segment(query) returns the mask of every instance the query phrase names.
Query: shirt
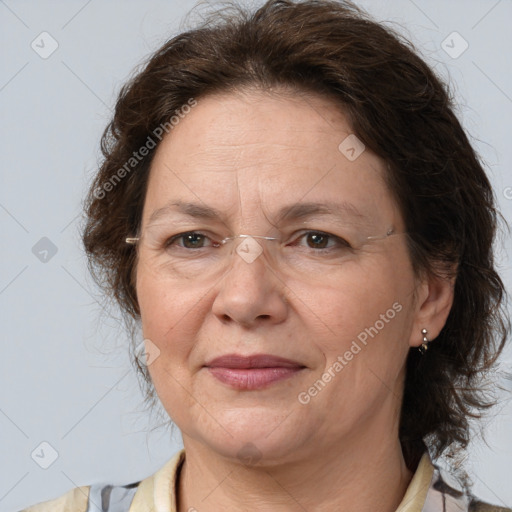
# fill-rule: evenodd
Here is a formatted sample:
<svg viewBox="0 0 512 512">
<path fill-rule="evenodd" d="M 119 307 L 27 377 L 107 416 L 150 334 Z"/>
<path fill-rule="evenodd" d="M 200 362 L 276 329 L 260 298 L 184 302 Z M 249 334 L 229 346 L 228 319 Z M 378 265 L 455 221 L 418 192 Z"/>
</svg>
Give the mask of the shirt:
<svg viewBox="0 0 512 512">
<path fill-rule="evenodd" d="M 26 508 L 23 512 L 176 512 L 176 492 L 180 468 L 185 458 L 185 450 L 183 449 L 177 453 L 162 467 L 152 475 L 141 481 L 126 485 L 114 485 L 96 484 L 75 488 L 57 499 L 45 502 Z M 424 453 L 402 500 L 395 512 L 512 512 L 512 509 L 487 504 L 465 494 L 457 480 L 432 462 L 428 453 Z"/>
</svg>

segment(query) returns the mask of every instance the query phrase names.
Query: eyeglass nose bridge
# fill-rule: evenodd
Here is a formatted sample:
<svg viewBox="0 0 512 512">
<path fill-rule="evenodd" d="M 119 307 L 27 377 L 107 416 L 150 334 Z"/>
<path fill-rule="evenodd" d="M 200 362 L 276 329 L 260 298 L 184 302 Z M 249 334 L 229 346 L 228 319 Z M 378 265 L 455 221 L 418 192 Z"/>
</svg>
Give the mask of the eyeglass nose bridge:
<svg viewBox="0 0 512 512">
<path fill-rule="evenodd" d="M 220 241 L 221 244 L 224 244 L 237 238 L 254 238 L 270 240 L 278 240 L 278 238 L 274 237 L 261 236 L 257 235 L 242 234 L 238 234 L 233 236 L 227 237 Z"/>
<path fill-rule="evenodd" d="M 252 263 L 261 256 L 264 251 L 263 246 L 258 243 L 257 240 L 278 240 L 280 238 L 257 235 L 239 234 L 237 235 L 227 237 L 220 241 L 221 245 L 226 246 L 227 242 L 231 242 L 239 238 L 245 239 L 248 241 L 243 241 L 235 247 L 232 247 L 230 251 L 236 253 L 247 263 Z M 275 255 L 271 255 L 275 252 L 271 250 L 265 254 L 272 259 L 269 261 L 274 261 Z"/>
</svg>

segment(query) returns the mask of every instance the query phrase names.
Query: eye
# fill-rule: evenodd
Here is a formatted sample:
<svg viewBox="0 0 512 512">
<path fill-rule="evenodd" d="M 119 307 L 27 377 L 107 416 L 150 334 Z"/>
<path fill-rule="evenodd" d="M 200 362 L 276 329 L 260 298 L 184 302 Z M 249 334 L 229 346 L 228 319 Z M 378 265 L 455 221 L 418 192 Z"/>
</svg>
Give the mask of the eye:
<svg viewBox="0 0 512 512">
<path fill-rule="evenodd" d="M 322 250 L 323 249 L 344 248 L 351 248 L 351 245 L 345 240 L 341 238 L 334 235 L 319 231 L 308 231 L 310 232 L 303 233 L 297 240 L 305 239 L 307 244 L 309 248 L 318 249 Z"/>
<path fill-rule="evenodd" d="M 177 246 L 187 249 L 200 249 L 209 245 L 204 245 L 209 241 L 211 242 L 211 246 L 218 247 L 219 243 L 211 240 L 209 237 L 204 234 L 199 232 L 192 231 L 175 235 L 166 240 L 165 244 L 165 248 L 170 248 L 176 245 L 177 240 L 182 242 Z"/>
</svg>

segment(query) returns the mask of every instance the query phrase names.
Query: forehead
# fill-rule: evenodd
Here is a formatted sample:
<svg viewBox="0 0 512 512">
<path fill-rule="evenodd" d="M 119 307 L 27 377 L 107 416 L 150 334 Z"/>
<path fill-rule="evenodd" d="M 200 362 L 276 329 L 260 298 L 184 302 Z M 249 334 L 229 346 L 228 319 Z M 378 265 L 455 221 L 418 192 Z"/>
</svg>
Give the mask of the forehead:
<svg viewBox="0 0 512 512">
<path fill-rule="evenodd" d="M 226 163 L 232 163 L 230 159 L 236 154 L 241 158 L 246 154 L 259 156 L 255 164 L 265 164 L 267 159 L 265 153 L 261 153 L 262 148 L 271 150 L 273 156 L 282 154 L 288 160 L 300 162 L 303 157 L 307 155 L 318 159 L 321 153 L 310 154 L 316 145 L 321 149 L 328 145 L 336 149 L 343 138 L 349 135 L 352 131 L 343 113 L 331 100 L 317 95 L 278 91 L 268 92 L 256 90 L 248 90 L 243 92 L 215 94 L 200 98 L 197 105 L 170 132 L 158 149 L 159 154 L 178 145 L 187 158 L 193 156 L 199 159 L 206 156 L 211 149 L 215 149 L 215 160 L 209 168 L 214 168 L 217 161 L 221 165 L 223 155 L 229 159 Z"/>
<path fill-rule="evenodd" d="M 233 214 L 245 209 L 245 215 L 254 215 L 257 204 L 270 211 L 283 205 L 303 202 L 357 204 L 360 211 L 377 215 L 394 216 L 394 205 L 384 181 L 384 162 L 366 149 L 355 159 L 349 159 L 343 151 L 346 137 L 354 137 L 350 126 L 341 110 L 329 99 L 309 94 L 271 93 L 256 91 L 249 91 L 244 93 L 220 94 L 200 98 L 197 104 L 161 142 L 152 163 L 144 213 L 145 221 L 157 209 L 175 201 L 201 203 Z"/>
</svg>

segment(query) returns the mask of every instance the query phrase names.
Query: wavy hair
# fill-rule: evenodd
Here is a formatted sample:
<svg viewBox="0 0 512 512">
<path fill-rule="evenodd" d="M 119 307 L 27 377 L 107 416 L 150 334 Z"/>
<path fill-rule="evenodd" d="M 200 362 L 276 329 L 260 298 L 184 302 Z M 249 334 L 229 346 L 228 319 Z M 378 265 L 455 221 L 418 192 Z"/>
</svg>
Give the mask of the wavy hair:
<svg viewBox="0 0 512 512">
<path fill-rule="evenodd" d="M 86 199 L 86 223 L 83 240 L 93 275 L 106 292 L 114 298 L 132 321 L 140 320 L 134 278 L 136 251 L 121 241 L 139 230 L 151 160 L 159 143 L 131 167 L 126 166 L 135 151 L 144 146 L 157 127 L 164 126 L 192 98 L 198 100 L 208 94 L 235 91 L 253 87 L 263 90 L 282 88 L 329 97 L 341 108 L 358 138 L 388 164 L 387 181 L 405 220 L 411 259 L 415 272 L 447 276 L 457 267 L 452 310 L 444 327 L 423 357 L 414 348 L 408 353 L 399 435 L 407 466 L 413 471 L 426 447 L 437 457 L 454 447 L 466 448 L 470 437 L 470 418 L 479 417 L 494 401 L 482 391 L 482 377 L 493 369 L 507 339 L 509 325 L 504 310 L 505 290 L 494 264 L 493 247 L 499 220 L 494 195 L 482 164 L 454 112 L 454 101 L 448 87 L 421 58 L 413 45 L 394 30 L 374 21 L 353 3 L 330 0 L 270 0 L 253 11 L 231 4 L 212 13 L 198 26 L 169 39 L 120 90 L 113 118 L 103 134 L 101 147 L 104 158 Z M 155 398 L 147 368 L 137 364 L 145 383 L 148 401 Z M 123 178 L 113 183 L 114 174 Z"/>
</svg>

